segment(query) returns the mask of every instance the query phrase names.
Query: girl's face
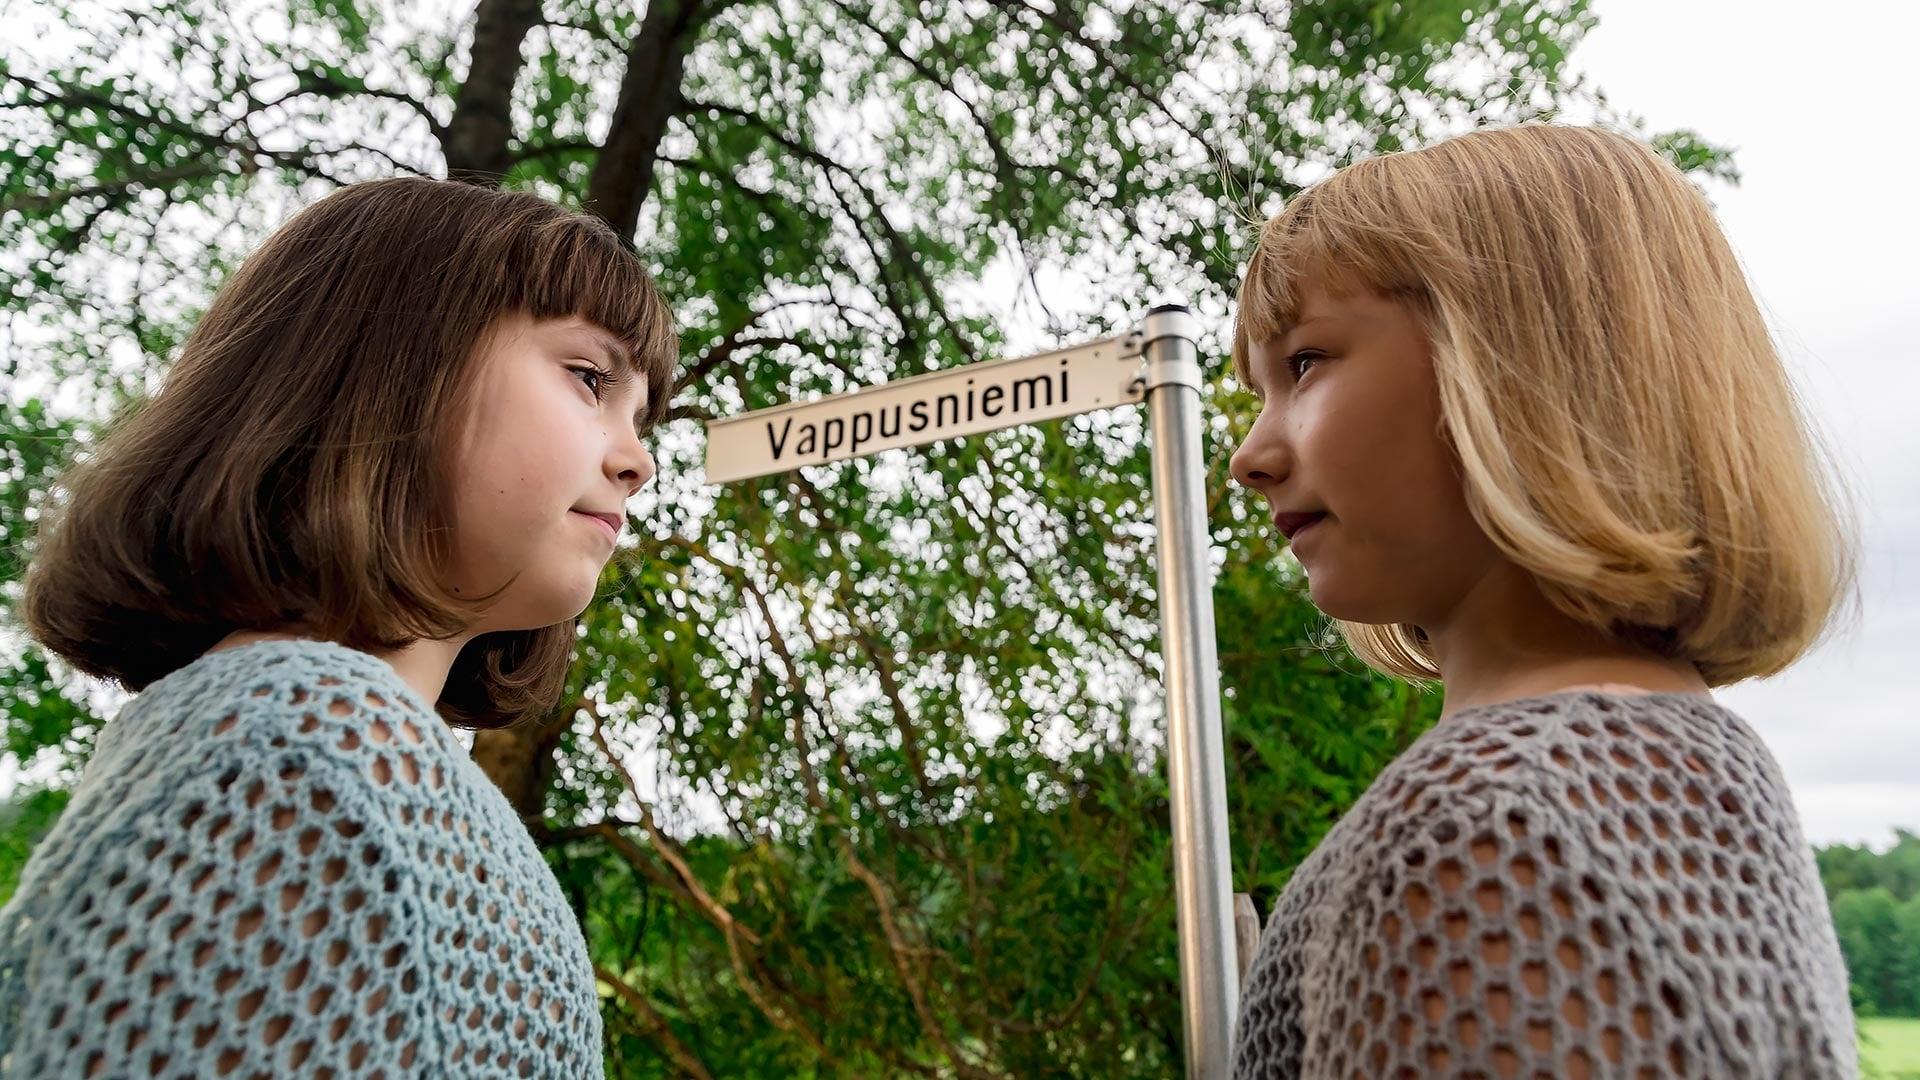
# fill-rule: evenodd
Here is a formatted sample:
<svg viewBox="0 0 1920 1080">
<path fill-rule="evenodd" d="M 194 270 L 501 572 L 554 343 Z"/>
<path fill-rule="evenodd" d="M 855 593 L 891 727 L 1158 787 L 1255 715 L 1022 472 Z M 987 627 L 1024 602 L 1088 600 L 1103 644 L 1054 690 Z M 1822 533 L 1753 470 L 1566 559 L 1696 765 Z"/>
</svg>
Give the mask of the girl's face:
<svg viewBox="0 0 1920 1080">
<path fill-rule="evenodd" d="M 1433 630 L 1503 559 L 1469 513 L 1451 452 L 1442 440 L 1439 398 L 1427 338 L 1409 308 L 1363 287 L 1342 295 L 1314 282 L 1304 291 L 1299 320 L 1281 339 L 1250 345 L 1248 367 L 1263 410 L 1231 461 L 1234 479 L 1264 495 L 1304 571 L 1314 605 L 1332 618 L 1368 624 L 1408 623 Z"/>
<path fill-rule="evenodd" d="M 493 592 L 518 576 L 494 601 L 473 633 L 540 628 L 573 619 L 588 606 L 625 518 L 624 503 L 653 477 L 656 467 L 636 428 L 647 407 L 645 381 L 635 373 L 614 381 L 613 341 L 605 331 L 577 318 L 537 321 L 516 313 L 500 318 L 478 361 L 474 401 L 457 452 L 454 481 L 455 553 L 446 586 L 469 598 Z"/>
</svg>

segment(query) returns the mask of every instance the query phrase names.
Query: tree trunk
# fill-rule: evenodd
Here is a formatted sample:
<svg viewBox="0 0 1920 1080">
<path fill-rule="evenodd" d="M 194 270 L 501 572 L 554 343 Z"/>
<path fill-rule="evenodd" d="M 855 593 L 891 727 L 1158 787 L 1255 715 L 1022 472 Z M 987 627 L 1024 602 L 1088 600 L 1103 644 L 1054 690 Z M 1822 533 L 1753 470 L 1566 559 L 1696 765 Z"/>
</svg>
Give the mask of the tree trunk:
<svg viewBox="0 0 1920 1080">
<path fill-rule="evenodd" d="M 482 0 L 475 12 L 475 26 L 468 73 L 456 96 L 452 118 L 443 135 L 442 146 L 450 179 L 481 183 L 497 180 L 511 168 L 511 99 L 522 64 L 521 48 L 526 35 L 541 18 L 540 0 Z"/>
<path fill-rule="evenodd" d="M 527 823 L 537 822 L 543 815 L 544 795 L 555 768 L 554 751 L 559 739 L 568 729 L 578 703 L 571 702 L 539 722 L 512 729 L 476 731 L 471 756 Z"/>
<path fill-rule="evenodd" d="M 702 24 L 727 6 L 728 1 L 653 0 L 628 53 L 628 60 L 606 142 L 599 153 L 588 186 L 586 205 L 624 237 L 631 237 L 651 187 L 659 144 L 680 101 L 680 84 L 686 56 Z M 538 0 L 484 0 L 477 12 L 472 66 L 458 96 L 445 145 L 450 178 L 484 181 L 502 175 L 511 168 L 509 103 L 521 62 L 521 42 L 540 14 Z M 554 751 L 577 705 L 570 703 L 540 723 L 515 730 L 476 731 L 472 757 L 528 823 L 542 816 L 544 795 L 554 769 Z"/>
<path fill-rule="evenodd" d="M 631 236 L 637 225 L 640 209 L 650 193 L 659 146 L 669 121 L 681 104 L 681 82 L 685 59 L 702 25 L 729 4 L 712 0 L 652 0 L 640 30 L 628 49 L 627 66 L 607 136 L 590 177 L 585 206 L 609 222 L 621 236 Z"/>
</svg>

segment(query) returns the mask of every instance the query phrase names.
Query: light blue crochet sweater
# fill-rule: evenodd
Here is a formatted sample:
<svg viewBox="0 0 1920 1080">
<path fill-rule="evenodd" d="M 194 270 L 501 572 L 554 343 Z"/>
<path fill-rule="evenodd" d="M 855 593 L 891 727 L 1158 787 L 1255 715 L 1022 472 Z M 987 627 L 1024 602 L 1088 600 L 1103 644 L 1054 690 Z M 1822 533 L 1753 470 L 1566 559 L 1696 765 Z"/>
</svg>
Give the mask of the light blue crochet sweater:
<svg viewBox="0 0 1920 1080">
<path fill-rule="evenodd" d="M 376 656 L 323 641 L 264 641 L 209 654 L 150 685 L 106 725 L 64 815 L 35 851 L 0 919 L 0 1075 L 202 1078 L 373 1077 L 601 1077 L 602 1029 L 592 968 L 578 922 L 521 821 L 429 705 Z"/>
</svg>

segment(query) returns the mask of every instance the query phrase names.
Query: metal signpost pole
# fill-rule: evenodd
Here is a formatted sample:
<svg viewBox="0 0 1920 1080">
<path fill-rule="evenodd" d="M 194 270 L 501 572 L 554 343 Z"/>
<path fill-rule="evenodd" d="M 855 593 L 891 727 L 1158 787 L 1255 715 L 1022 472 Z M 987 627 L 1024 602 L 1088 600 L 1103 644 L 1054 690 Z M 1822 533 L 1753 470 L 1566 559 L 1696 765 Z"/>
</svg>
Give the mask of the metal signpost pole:
<svg viewBox="0 0 1920 1080">
<path fill-rule="evenodd" d="M 1197 322 L 1186 305 L 1169 304 L 1150 311 L 1143 326 L 1147 402 L 1151 416 L 1152 483 L 1158 530 L 1157 558 L 1164 666 L 1173 851 L 1187 1070 L 1189 1080 L 1212 1080 L 1229 1076 L 1233 1027 L 1239 1001 L 1233 928 L 1223 742 L 1208 536 L 1201 407 L 1203 380 L 1197 349 Z"/>
</svg>

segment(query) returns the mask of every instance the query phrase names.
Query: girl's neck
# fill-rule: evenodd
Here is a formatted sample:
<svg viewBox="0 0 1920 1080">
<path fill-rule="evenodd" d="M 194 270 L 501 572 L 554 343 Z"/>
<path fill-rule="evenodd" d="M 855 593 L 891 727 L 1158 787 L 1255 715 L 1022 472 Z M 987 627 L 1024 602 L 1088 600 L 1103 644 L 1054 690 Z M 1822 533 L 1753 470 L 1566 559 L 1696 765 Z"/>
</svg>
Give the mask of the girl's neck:
<svg viewBox="0 0 1920 1080">
<path fill-rule="evenodd" d="M 395 650 L 366 650 L 393 667 L 399 677 L 429 703 L 438 701 L 455 658 L 470 638 L 464 636 L 442 641 L 421 639 Z M 276 631 L 235 631 L 207 651 L 215 652 L 260 641 L 310 639 L 313 635 L 290 628 Z"/>
<path fill-rule="evenodd" d="M 1445 687 L 1442 721 L 1463 709 L 1577 688 L 1597 688 L 1617 692 L 1676 692 L 1708 695 L 1709 687 L 1691 661 L 1666 657 L 1578 622 L 1560 612 L 1541 594 L 1530 575 L 1505 562 L 1481 581 L 1440 625 L 1425 627 Z"/>
</svg>

